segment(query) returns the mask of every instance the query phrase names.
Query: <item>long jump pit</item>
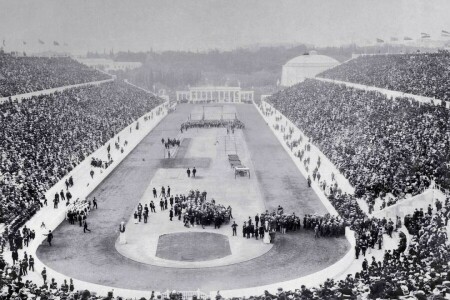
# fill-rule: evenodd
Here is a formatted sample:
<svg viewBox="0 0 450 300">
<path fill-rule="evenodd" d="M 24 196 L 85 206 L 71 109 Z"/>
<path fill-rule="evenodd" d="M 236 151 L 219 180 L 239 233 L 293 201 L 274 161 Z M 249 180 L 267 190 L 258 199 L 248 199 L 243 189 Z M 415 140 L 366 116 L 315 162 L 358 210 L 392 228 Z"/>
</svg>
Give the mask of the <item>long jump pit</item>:
<svg viewBox="0 0 450 300">
<path fill-rule="evenodd" d="M 314 213 L 325 214 L 326 210 L 312 190 L 307 188 L 306 181 L 257 111 L 252 105 L 224 106 L 223 111 L 231 116 L 235 112 L 246 128 L 227 134 L 226 128 L 192 128 L 180 133 L 180 124 L 191 116 L 203 111 L 203 105 L 184 104 L 179 106 L 160 123 L 96 189 L 88 198 L 96 197 L 100 208 L 91 211 L 88 220 L 91 232 L 84 234 L 82 228 L 63 222 L 55 231 L 52 248 L 44 243 L 37 250 L 37 256 L 47 267 L 50 279 L 54 270 L 66 278 L 115 288 L 146 291 L 183 290 L 190 291 L 194 290 L 211 291 L 248 288 L 277 283 L 313 274 L 339 261 L 349 250 L 349 244 L 344 237 L 314 239 L 314 233 L 303 229 L 283 235 L 277 233 L 274 244 L 265 244 L 260 240 L 243 238 L 242 233 L 243 222 L 266 210 L 272 211 L 281 204 L 287 213 L 294 212 L 299 215 Z M 217 229 L 212 226 L 196 226 L 188 228 L 176 217 L 169 221 L 169 210 L 160 211 L 158 198 L 153 198 L 153 186 L 159 192 L 162 186 L 171 186 L 171 194 L 186 194 L 191 190 L 207 191 L 207 201 L 213 199 L 226 207 L 230 204 L 234 219 Z M 153 199 L 157 213 L 150 213 L 148 223 L 135 223 L 132 216 L 138 204 L 147 205 Z M 228 159 L 228 154 L 236 153 L 243 164 L 251 170 L 251 177 L 236 177 Z M 180 138 L 181 144 L 174 157 L 164 159 L 161 138 Z M 126 244 L 122 245 L 118 242 L 118 226 L 122 220 L 126 223 Z M 186 168 L 197 168 L 196 178 L 186 176 Z M 234 220 L 238 225 L 237 236 L 233 236 L 231 224 Z"/>
</svg>

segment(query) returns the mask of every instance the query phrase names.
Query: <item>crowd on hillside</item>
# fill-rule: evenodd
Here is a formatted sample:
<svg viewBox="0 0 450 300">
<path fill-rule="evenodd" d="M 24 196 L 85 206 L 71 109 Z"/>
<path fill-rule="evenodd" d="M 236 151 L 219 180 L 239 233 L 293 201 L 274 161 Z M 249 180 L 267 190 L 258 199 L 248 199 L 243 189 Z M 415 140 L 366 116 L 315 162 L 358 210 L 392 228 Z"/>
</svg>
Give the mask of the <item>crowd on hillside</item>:
<svg viewBox="0 0 450 300">
<path fill-rule="evenodd" d="M 140 90 L 121 83 L 110 82 L 97 86 L 89 86 L 76 88 L 53 94 L 33 97 L 20 103 L 8 101 L 0 105 L 0 213 L 0 223 L 7 223 L 13 228 L 17 228 L 29 219 L 46 201 L 44 193 L 90 154 L 131 123 L 161 103 L 160 100 Z"/>
<path fill-rule="evenodd" d="M 378 87 L 401 92 L 430 97 L 446 101 L 450 101 L 450 92 L 448 88 L 448 80 L 450 76 L 450 51 L 440 51 L 436 53 L 425 53 L 382 55 L 373 55 L 361 56 L 322 73 L 318 76 L 338 80 Z"/>
<path fill-rule="evenodd" d="M 111 77 L 99 72 L 80 63 L 68 57 L 28 57 L 24 56 L 18 57 L 0 51 L 0 97 L 5 97 L 64 86 L 109 79 Z"/>
<path fill-rule="evenodd" d="M 445 188 L 450 188 L 450 134 L 450 112 L 445 107 L 420 104 L 407 98 L 389 99 L 377 92 L 369 92 L 311 79 L 274 95 L 267 100 L 277 109 L 288 118 L 310 138 L 310 142 L 318 146 L 324 155 L 330 159 L 355 188 L 355 196 L 360 197 L 364 196 L 369 203 L 373 205 L 373 199 L 390 193 L 397 198 L 401 198 L 408 194 L 413 195 L 418 194 L 434 180 Z"/>
</svg>

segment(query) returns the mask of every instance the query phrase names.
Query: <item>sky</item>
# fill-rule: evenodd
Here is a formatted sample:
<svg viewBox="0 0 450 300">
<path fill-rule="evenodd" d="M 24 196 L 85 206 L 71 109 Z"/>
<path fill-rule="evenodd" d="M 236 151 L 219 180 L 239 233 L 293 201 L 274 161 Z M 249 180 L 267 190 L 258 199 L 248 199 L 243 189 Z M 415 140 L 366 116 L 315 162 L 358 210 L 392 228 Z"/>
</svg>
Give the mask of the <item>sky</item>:
<svg viewBox="0 0 450 300">
<path fill-rule="evenodd" d="M 181 50 L 202 51 L 212 49 L 226 50 L 254 45 L 267 45 L 308 43 L 318 46 L 335 46 L 352 43 L 363 45 L 373 43 L 377 37 L 388 41 L 392 37 L 406 37 L 419 38 L 421 32 L 429 33 L 433 38 L 440 39 L 441 30 L 450 31 L 450 0 L 257 0 L 48 0 L 0 0 L 0 40 L 5 40 L 5 49 L 25 51 L 65 50 L 74 53 L 80 53 L 88 51 L 108 52 L 112 49 L 116 51 Z M 38 44 L 38 39 L 45 41 L 44 45 Z M 61 46 L 54 46 L 52 41 L 57 41 Z"/>
</svg>

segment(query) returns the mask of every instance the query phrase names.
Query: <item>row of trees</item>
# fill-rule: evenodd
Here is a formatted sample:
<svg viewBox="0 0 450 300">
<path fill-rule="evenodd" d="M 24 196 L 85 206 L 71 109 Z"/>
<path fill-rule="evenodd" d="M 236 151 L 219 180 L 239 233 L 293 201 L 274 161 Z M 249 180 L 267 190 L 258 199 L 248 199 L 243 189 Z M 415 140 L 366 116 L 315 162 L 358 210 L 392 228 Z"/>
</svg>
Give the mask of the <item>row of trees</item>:
<svg viewBox="0 0 450 300">
<path fill-rule="evenodd" d="M 237 49 L 229 51 L 212 50 L 207 52 L 170 51 L 160 52 L 121 52 L 115 53 L 111 51 L 107 54 L 89 53 L 89 57 L 105 57 L 120 61 L 138 61 L 144 63 L 140 69 L 118 74 L 148 89 L 159 85 L 168 89 L 180 89 L 192 85 L 208 84 L 213 85 L 239 85 L 245 88 L 275 86 L 281 75 L 282 65 L 292 58 L 314 49 L 320 54 L 331 56 L 339 61 L 344 61 L 350 59 L 353 53 L 396 53 L 417 51 L 417 48 L 400 45 L 390 45 L 363 47 L 352 45 L 340 47 L 315 48 L 306 45 L 300 45 L 292 47 L 279 46 L 275 47 L 261 47 L 253 49 Z"/>
</svg>

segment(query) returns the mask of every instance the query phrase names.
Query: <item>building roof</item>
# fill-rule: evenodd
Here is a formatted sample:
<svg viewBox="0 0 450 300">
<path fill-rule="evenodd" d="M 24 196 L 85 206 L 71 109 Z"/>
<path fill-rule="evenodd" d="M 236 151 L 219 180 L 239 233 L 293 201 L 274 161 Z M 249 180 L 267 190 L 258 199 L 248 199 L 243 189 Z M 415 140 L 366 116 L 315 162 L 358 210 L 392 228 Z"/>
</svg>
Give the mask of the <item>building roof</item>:
<svg viewBox="0 0 450 300">
<path fill-rule="evenodd" d="M 225 91 L 238 91 L 242 89 L 239 87 L 220 86 L 198 86 L 196 87 L 190 87 L 189 90 L 196 91 L 214 91 L 218 90 Z"/>
<path fill-rule="evenodd" d="M 332 58 L 328 56 L 315 54 L 312 54 L 308 55 L 301 55 L 294 58 L 288 61 L 284 66 L 295 66 L 314 65 L 335 65 L 339 64 L 339 62 L 333 58 Z"/>
</svg>

